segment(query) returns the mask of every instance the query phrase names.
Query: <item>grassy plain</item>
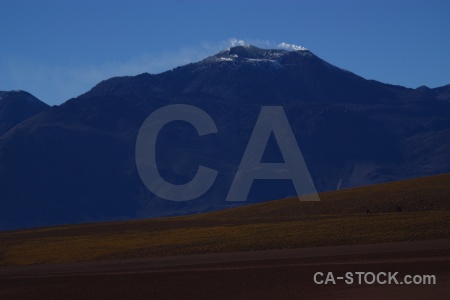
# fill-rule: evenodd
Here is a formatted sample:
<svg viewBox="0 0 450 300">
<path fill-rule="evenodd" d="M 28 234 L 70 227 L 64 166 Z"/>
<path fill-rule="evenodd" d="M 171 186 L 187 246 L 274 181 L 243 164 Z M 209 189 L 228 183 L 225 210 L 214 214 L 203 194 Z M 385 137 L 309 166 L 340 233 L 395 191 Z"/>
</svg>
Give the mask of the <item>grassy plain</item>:
<svg viewBox="0 0 450 300">
<path fill-rule="evenodd" d="M 435 176 L 338 191 L 321 193 L 321 202 L 302 202 L 296 198 L 273 201 L 213 212 L 189 216 L 116 222 L 82 224 L 14 231 L 0 232 L 0 266 L 77 262 L 84 261 L 212 253 L 341 245 L 351 245 L 400 241 L 450 238 L 450 173 Z M 395 213 L 396 206 L 403 208 L 401 213 Z M 367 209 L 374 213 L 366 213 Z"/>
</svg>

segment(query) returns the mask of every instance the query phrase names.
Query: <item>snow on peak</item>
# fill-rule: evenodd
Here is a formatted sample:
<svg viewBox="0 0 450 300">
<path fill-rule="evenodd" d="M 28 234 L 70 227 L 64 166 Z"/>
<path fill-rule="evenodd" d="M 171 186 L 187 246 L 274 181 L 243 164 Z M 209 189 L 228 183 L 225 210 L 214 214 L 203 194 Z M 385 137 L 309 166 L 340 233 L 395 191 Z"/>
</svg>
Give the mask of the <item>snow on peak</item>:
<svg viewBox="0 0 450 300">
<path fill-rule="evenodd" d="M 278 47 L 291 50 L 298 51 L 303 51 L 308 50 L 308 49 L 304 47 L 299 45 L 291 44 L 283 42 L 279 44 Z"/>
<path fill-rule="evenodd" d="M 283 42 L 278 46 L 286 49 L 263 49 L 247 44 L 242 40 L 230 39 L 230 43 L 234 46 L 220 52 L 215 55 L 208 57 L 201 61 L 201 66 L 192 72 L 211 66 L 210 64 L 221 63 L 221 67 L 225 66 L 233 68 L 238 68 L 244 65 L 255 65 L 262 67 L 266 67 L 268 66 L 278 68 L 294 64 L 298 61 L 299 57 L 314 56 L 304 47 Z"/>
</svg>

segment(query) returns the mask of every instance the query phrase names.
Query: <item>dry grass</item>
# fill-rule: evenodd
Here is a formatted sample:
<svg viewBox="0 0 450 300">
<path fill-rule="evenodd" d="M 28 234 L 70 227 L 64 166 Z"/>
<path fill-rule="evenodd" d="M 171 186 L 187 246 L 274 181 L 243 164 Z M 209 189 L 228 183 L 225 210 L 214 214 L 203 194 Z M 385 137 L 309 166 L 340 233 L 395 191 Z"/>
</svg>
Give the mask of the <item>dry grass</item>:
<svg viewBox="0 0 450 300">
<path fill-rule="evenodd" d="M 296 199 L 287 199 L 192 216 L 121 222 L 75 225 L 6 232 L 0 232 L 0 265 L 16 265 L 66 262 L 204 253 L 321 246 L 342 245 L 441 238 L 450 238 L 450 174 L 436 176 L 361 188 L 321 194 L 321 202 L 300 202 Z M 401 206 L 404 212 L 400 213 L 393 213 L 396 206 Z M 365 214 L 367 208 L 380 213 Z"/>
</svg>

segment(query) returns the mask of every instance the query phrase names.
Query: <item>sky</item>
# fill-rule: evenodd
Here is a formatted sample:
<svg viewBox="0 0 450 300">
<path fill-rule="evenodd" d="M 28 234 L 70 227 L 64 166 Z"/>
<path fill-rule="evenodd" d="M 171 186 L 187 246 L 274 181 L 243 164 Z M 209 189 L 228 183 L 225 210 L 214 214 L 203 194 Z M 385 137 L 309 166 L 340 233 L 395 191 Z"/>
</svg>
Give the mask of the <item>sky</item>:
<svg viewBox="0 0 450 300">
<path fill-rule="evenodd" d="M 231 46 L 234 39 L 263 48 L 276 48 L 282 43 L 299 45 L 307 48 L 321 58 L 332 64 L 369 79 L 414 88 L 424 85 L 434 88 L 450 83 L 450 1 L 428 0 L 424 1 L 408 0 L 355 0 L 253 1 L 249 0 L 207 1 L 177 0 L 161 1 L 52 0 L 0 0 L 0 90 L 26 90 L 48 104 L 56 105 L 86 92 L 101 81 L 116 76 L 136 75 L 146 72 L 155 74 L 192 62 L 198 61 Z"/>
</svg>

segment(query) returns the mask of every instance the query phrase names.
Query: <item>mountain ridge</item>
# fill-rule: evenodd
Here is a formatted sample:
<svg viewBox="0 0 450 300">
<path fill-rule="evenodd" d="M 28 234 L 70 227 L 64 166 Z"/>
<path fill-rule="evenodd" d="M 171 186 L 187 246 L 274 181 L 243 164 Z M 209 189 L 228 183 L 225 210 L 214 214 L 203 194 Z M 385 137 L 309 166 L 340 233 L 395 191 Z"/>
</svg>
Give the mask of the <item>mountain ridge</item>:
<svg viewBox="0 0 450 300">
<path fill-rule="evenodd" d="M 275 52 L 286 65 L 257 60 L 239 60 L 209 61 L 227 55 L 262 57 L 270 50 L 248 48 L 252 53 L 242 54 L 245 48 L 229 48 L 232 53 L 220 54 L 158 74 L 145 73 L 135 76 L 116 77 L 101 82 L 85 93 L 22 122 L 21 127 L 0 138 L 0 219 L 2 228 L 174 215 L 214 210 L 235 205 L 224 201 L 262 106 L 282 106 L 286 114 L 310 172 L 319 191 L 358 186 L 450 172 L 450 150 L 444 140 L 450 132 L 450 105 L 447 86 L 434 89 L 410 89 L 366 79 L 325 62 L 307 50 Z M 218 134 L 199 137 L 190 125 L 173 122 L 162 129 L 157 142 L 158 167 L 163 177 L 174 184 L 190 181 L 200 164 L 218 170 L 219 174 L 213 187 L 203 196 L 192 201 L 175 203 L 155 197 L 142 183 L 137 173 L 134 154 L 137 133 L 144 119 L 157 109 L 170 104 L 186 104 L 198 107 L 212 117 L 218 129 Z M 295 195 L 291 181 L 269 182 L 255 180 L 247 204 Z"/>
</svg>

